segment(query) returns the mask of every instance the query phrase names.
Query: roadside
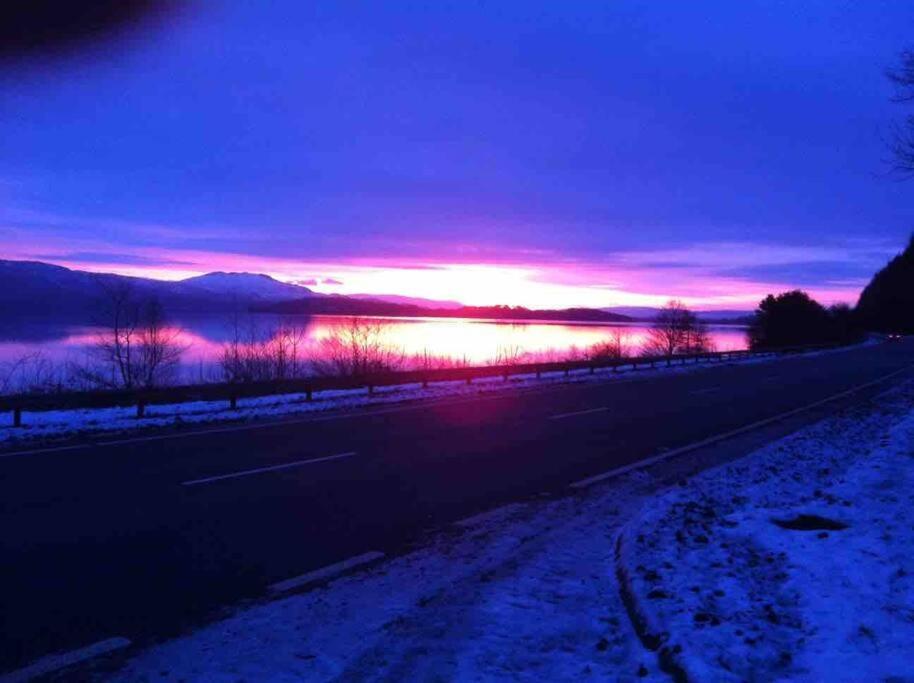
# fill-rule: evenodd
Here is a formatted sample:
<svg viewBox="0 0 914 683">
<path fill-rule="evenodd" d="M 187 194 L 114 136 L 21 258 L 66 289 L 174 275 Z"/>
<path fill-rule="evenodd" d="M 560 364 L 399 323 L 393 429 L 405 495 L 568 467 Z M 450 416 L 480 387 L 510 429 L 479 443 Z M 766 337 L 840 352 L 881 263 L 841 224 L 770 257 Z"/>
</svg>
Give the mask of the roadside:
<svg viewBox="0 0 914 683">
<path fill-rule="evenodd" d="M 572 497 L 509 506 L 440 534 L 428 547 L 292 597 L 242 609 L 227 619 L 135 655 L 118 672 L 97 671 L 98 678 L 121 680 L 474 680 L 663 679 L 659 663 L 699 680 L 863 678 L 913 675 L 904 648 L 913 639 L 910 551 L 914 545 L 912 467 L 914 386 L 907 384 L 772 443 L 736 463 L 709 470 L 669 490 L 670 468 L 662 466 L 632 473 Z M 830 530 L 796 531 L 771 524 L 772 518 L 805 526 L 814 514 L 832 522 Z M 642 632 L 632 629 L 627 606 Z M 639 634 L 660 656 L 643 647 Z M 849 525 L 839 532 L 832 523 Z"/>
<path fill-rule="evenodd" d="M 627 523 L 619 541 L 620 576 L 643 634 L 672 668 L 691 680 L 914 680 L 914 662 L 909 655 L 914 636 L 914 389 L 909 384 L 871 404 L 852 409 L 771 444 L 740 461 L 702 474 L 686 485 L 650 501 L 638 516 Z"/>
</svg>

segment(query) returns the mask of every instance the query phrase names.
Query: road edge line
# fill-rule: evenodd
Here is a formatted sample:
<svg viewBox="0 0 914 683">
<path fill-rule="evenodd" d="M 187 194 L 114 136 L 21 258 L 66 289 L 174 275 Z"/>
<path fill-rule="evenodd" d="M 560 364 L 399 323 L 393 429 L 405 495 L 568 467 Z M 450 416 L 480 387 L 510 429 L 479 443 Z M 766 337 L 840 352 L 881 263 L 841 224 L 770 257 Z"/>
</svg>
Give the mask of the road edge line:
<svg viewBox="0 0 914 683">
<path fill-rule="evenodd" d="M 47 655 L 36 660 L 27 666 L 0 676 L 0 683 L 20 683 L 51 674 L 65 668 L 111 652 L 128 647 L 133 643 L 129 639 L 122 637 L 112 637 L 81 648 L 61 653 Z"/>
<path fill-rule="evenodd" d="M 357 567 L 385 558 L 385 553 L 378 551 L 370 551 L 289 579 L 271 584 L 268 589 L 272 594 L 284 593 L 307 585 L 315 582 L 335 577 Z"/>
<path fill-rule="evenodd" d="M 645 459 L 570 483 L 569 488 L 581 489 L 652 465 L 757 429 L 846 397 L 865 389 L 876 385 L 900 374 L 910 371 L 913 366 L 908 366 L 873 380 L 811 403 L 707 438 Z"/>
</svg>

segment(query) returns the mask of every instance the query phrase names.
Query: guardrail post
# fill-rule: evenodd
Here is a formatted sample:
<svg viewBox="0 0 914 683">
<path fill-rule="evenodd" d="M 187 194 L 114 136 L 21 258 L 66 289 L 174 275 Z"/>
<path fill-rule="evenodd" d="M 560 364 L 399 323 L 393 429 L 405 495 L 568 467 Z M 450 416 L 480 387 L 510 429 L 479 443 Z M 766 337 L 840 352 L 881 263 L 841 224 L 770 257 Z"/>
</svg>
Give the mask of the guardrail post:
<svg viewBox="0 0 914 683">
<path fill-rule="evenodd" d="M 538 369 L 536 372 L 536 379 L 540 379 L 541 377 L 541 371 Z"/>
<path fill-rule="evenodd" d="M 144 400 L 140 399 L 137 403 L 136 417 L 139 419 L 145 417 L 145 413 L 146 403 Z"/>
<path fill-rule="evenodd" d="M 592 363 L 589 369 L 589 372 L 591 375 L 595 373 L 596 366 L 593 364 Z"/>
<path fill-rule="evenodd" d="M 374 387 L 372 384 L 368 384 L 368 393 L 369 395 L 373 395 L 374 393 Z"/>
<path fill-rule="evenodd" d="M 237 409 L 237 396 L 233 394 L 232 394 L 229 399 L 230 405 L 230 409 L 233 410 Z"/>
<path fill-rule="evenodd" d="M 509 374 L 506 370 L 503 374 L 503 381 L 508 381 Z"/>
<path fill-rule="evenodd" d="M 472 383 L 472 376 L 468 376 L 466 379 L 466 384 L 469 385 Z"/>
<path fill-rule="evenodd" d="M 13 426 L 18 428 L 22 426 L 22 411 L 21 407 L 15 407 L 13 411 Z"/>
<path fill-rule="evenodd" d="M 424 377 L 422 380 L 422 381 L 421 385 L 423 389 L 428 388 L 428 379 Z"/>
<path fill-rule="evenodd" d="M 311 402 L 313 399 L 313 393 L 312 389 L 309 385 L 305 390 L 306 397 L 306 401 Z"/>
</svg>

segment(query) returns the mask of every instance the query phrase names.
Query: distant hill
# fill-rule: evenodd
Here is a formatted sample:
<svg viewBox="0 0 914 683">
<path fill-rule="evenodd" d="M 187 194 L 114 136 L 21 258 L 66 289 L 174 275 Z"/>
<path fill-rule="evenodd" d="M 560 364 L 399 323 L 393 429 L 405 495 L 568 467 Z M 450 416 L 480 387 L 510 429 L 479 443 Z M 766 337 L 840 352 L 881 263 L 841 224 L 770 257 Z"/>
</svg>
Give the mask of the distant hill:
<svg viewBox="0 0 914 683">
<path fill-rule="evenodd" d="M 169 313 L 198 313 L 246 308 L 254 304 L 286 300 L 318 295 L 307 288 L 280 282 L 268 276 L 245 273 L 213 273 L 180 281 L 167 281 L 77 270 L 40 262 L 0 260 L 0 309 L 6 316 L 88 319 L 99 310 L 106 288 L 116 283 L 129 283 L 138 298 L 157 298 Z"/>
<path fill-rule="evenodd" d="M 366 294 L 358 293 L 345 295 L 350 298 L 366 300 L 372 300 L 398 304 L 420 306 L 425 308 L 444 309 L 457 309 L 463 307 L 462 302 L 451 300 L 436 300 L 419 297 L 413 297 L 401 295 L 389 294 Z"/>
<path fill-rule="evenodd" d="M 428 308 L 421 306 L 393 303 L 368 299 L 357 299 L 341 296 L 320 298 L 310 298 L 253 307 L 256 311 L 285 314 L 372 315 L 398 317 L 467 318 L 493 320 L 503 320 L 587 322 L 633 322 L 630 317 L 597 309 L 581 308 L 555 309 L 530 309 L 522 307 L 496 306 L 462 306 L 458 308 Z"/>
<path fill-rule="evenodd" d="M 282 314 L 387 316 L 396 317 L 459 317 L 501 320 L 587 321 L 592 322 L 631 322 L 631 317 L 595 309 L 577 308 L 557 310 L 540 310 L 506 306 L 466 307 L 456 302 L 432 300 L 395 295 L 365 298 L 318 294 L 305 287 L 281 282 L 264 274 L 215 272 L 178 281 L 166 281 L 76 270 L 41 262 L 0 260 L 0 309 L 6 319 L 29 317 L 89 321 L 99 312 L 104 302 L 105 288 L 118 283 L 129 283 L 138 299 L 157 298 L 168 315 L 215 313 L 237 310 Z M 414 302 L 426 302 L 430 305 L 418 305 Z"/>
<path fill-rule="evenodd" d="M 856 313 L 865 328 L 873 331 L 910 334 L 914 332 L 914 234 L 904 251 L 892 259 L 886 266 L 876 273 L 861 294 L 856 307 Z"/>
<path fill-rule="evenodd" d="M 694 311 L 699 318 L 707 323 L 732 324 L 747 324 L 753 316 L 753 311 L 745 310 L 711 310 L 709 311 Z M 601 309 L 610 312 L 625 315 L 637 320 L 651 321 L 660 311 L 660 307 L 617 306 Z"/>
</svg>

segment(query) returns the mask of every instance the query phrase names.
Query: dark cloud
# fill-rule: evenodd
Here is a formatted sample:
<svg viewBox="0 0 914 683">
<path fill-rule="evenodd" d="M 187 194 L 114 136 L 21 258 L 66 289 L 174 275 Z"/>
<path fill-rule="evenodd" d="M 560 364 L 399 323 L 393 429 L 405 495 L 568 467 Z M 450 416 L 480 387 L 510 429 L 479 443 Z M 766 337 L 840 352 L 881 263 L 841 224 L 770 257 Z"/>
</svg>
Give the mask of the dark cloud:
<svg viewBox="0 0 914 683">
<path fill-rule="evenodd" d="M 820 285 L 824 283 L 853 282 L 863 285 L 872 274 L 876 266 L 870 262 L 858 263 L 847 261 L 815 261 L 784 264 L 757 265 L 714 269 L 714 275 L 759 281 L 778 282 L 800 287 Z"/>
<path fill-rule="evenodd" d="M 138 255 L 119 253 L 95 252 L 69 252 L 56 254 L 34 254 L 30 257 L 36 260 L 55 262 L 61 261 L 95 263 L 132 265 L 141 266 L 192 266 L 197 265 L 190 262 L 172 259 L 165 257 L 147 257 Z"/>
<path fill-rule="evenodd" d="M 332 278 L 325 278 L 322 280 L 322 284 L 327 285 L 342 285 L 343 283 L 342 281 Z"/>
<path fill-rule="evenodd" d="M 129 30 L 145 27 L 172 16 L 182 3 L 177 0 L 31 0 L 19 1 L 12 0 L 0 4 L 0 59 L 67 54 L 82 47 L 108 41 Z"/>
</svg>

